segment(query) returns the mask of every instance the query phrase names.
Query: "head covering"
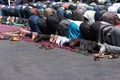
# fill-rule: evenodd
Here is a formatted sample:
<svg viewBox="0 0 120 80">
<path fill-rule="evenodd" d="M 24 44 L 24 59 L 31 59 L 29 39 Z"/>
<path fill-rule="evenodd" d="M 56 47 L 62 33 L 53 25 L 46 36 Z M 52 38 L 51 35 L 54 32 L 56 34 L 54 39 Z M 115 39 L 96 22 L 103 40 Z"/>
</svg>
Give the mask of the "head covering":
<svg viewBox="0 0 120 80">
<path fill-rule="evenodd" d="M 100 5 L 104 5 L 106 2 L 106 0 L 97 0 L 97 3 Z"/>
<path fill-rule="evenodd" d="M 83 16 L 89 20 L 90 21 L 95 22 L 94 15 L 95 17 L 95 11 L 91 10 L 87 10 L 84 14 Z"/>
<path fill-rule="evenodd" d="M 113 6 L 109 6 L 111 7 L 108 7 L 108 12 L 113 12 L 117 13 L 117 9 L 119 8 Z"/>
<path fill-rule="evenodd" d="M 120 3 L 115 3 L 111 6 L 118 7 L 116 8 L 120 7 Z"/>
</svg>

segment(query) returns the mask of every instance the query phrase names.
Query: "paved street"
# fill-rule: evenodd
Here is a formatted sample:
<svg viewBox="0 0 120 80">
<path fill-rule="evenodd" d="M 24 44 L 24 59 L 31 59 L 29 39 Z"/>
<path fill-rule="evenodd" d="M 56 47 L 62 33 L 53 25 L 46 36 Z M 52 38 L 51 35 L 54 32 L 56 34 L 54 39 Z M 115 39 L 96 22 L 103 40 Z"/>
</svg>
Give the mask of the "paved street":
<svg viewBox="0 0 120 80">
<path fill-rule="evenodd" d="M 87 56 L 79 54 L 69 51 L 63 49 L 59 49 L 57 48 L 49 50 L 39 49 L 39 44 L 23 41 L 18 42 L 14 42 L 6 40 L 1 40 L 0 43 L 0 80 L 120 80 L 120 58 L 116 59 L 102 59 L 99 61 L 93 61 L 93 57 L 91 56 Z"/>
</svg>

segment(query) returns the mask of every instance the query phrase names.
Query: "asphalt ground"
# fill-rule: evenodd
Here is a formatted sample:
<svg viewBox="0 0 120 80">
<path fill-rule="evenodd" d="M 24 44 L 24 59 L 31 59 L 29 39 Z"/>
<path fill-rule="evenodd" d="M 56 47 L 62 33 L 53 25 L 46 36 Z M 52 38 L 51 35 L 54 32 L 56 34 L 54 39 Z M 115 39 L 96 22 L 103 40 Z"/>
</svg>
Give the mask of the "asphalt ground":
<svg viewBox="0 0 120 80">
<path fill-rule="evenodd" d="M 40 44 L 29 42 L 24 41 L 14 42 L 7 40 L 0 40 L 0 80 L 120 80 L 120 58 L 114 59 L 110 59 L 104 58 L 99 61 L 93 61 L 93 56 L 91 55 L 87 56 L 73 52 L 66 50 L 57 48 L 48 50 L 43 49 L 39 49 Z"/>
</svg>

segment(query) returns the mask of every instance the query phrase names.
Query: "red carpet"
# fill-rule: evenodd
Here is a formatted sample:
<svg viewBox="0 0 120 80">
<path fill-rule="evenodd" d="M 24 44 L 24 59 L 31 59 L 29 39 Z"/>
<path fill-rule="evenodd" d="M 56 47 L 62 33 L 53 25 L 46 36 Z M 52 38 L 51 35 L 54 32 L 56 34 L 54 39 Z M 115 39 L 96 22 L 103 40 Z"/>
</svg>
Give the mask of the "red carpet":
<svg viewBox="0 0 120 80">
<path fill-rule="evenodd" d="M 0 24 L 0 33 L 11 32 L 18 31 L 23 28 L 18 26 L 6 25 Z M 79 49 L 77 48 L 75 48 L 73 49 L 67 46 L 66 46 L 62 47 L 63 50 L 64 49 L 72 51 L 77 50 Z M 25 37 L 27 38 L 20 38 L 20 40 L 26 40 L 24 41 L 34 42 L 30 39 L 32 38 Z M 50 45 L 51 43 L 47 41 L 42 41 L 37 43 L 41 44 Z M 61 47 L 57 45 L 52 44 L 56 47 L 59 48 L 62 48 Z M 4 35 L 4 34 L 3 33 L 3 35 Z"/>
<path fill-rule="evenodd" d="M 16 31 L 21 29 L 23 28 L 18 26 L 6 25 L 0 24 L 0 33 L 5 32 Z"/>
<path fill-rule="evenodd" d="M 79 47 L 71 48 L 69 46 L 65 46 L 61 47 L 59 45 L 53 44 L 51 45 L 53 45 L 57 48 L 59 48 L 71 51 L 78 51 L 79 49 Z M 38 42 L 38 44 L 50 45 L 52 44 L 48 41 L 42 41 Z M 25 37 L 27 38 L 21 39 L 23 40 L 31 42 L 34 42 L 30 39 L 32 38 Z"/>
</svg>

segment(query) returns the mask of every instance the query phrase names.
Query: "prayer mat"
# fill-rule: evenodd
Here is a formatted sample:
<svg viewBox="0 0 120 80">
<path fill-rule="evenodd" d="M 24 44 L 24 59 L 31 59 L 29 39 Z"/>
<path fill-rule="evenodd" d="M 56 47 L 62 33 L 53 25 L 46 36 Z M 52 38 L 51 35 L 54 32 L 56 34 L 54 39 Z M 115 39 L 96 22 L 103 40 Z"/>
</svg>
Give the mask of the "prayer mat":
<svg viewBox="0 0 120 80">
<path fill-rule="evenodd" d="M 52 45 L 55 47 L 51 49 L 58 48 L 59 48 L 71 51 L 77 53 L 82 53 L 80 52 L 79 51 L 79 47 L 71 48 L 69 46 L 65 46 L 61 47 L 59 45 L 53 44 L 48 41 L 41 41 L 36 43 L 38 43 L 38 44 L 47 46 Z M 27 37 L 23 38 L 20 39 L 22 40 L 31 42 L 35 42 L 30 39 L 32 38 Z M 47 48 L 46 50 L 48 50 Z"/>
<path fill-rule="evenodd" d="M 7 36 L 5 35 L 9 36 L 13 36 L 18 37 L 19 35 L 19 30 L 22 29 L 23 29 L 23 27 L 17 26 L 8 25 L 0 24 L 0 34 Z M 52 44 L 48 41 L 41 41 L 37 43 L 42 45 L 43 44 L 47 46 L 49 45 L 53 45 L 55 48 L 59 48 L 72 51 L 75 52 L 77 50 L 79 50 L 79 48 L 75 47 L 77 48 L 70 48 L 69 46 L 65 46 L 61 47 L 59 45 L 53 44 Z M 22 38 L 21 37 L 18 39 L 31 42 L 35 42 L 33 41 L 32 40 L 32 39 L 28 37 Z M 78 52 L 77 51 L 77 53 L 78 53 Z"/>
<path fill-rule="evenodd" d="M 8 32 L 17 31 L 21 29 L 22 29 L 22 27 L 9 25 L 0 24 L 0 33 L 4 32 Z"/>
</svg>

